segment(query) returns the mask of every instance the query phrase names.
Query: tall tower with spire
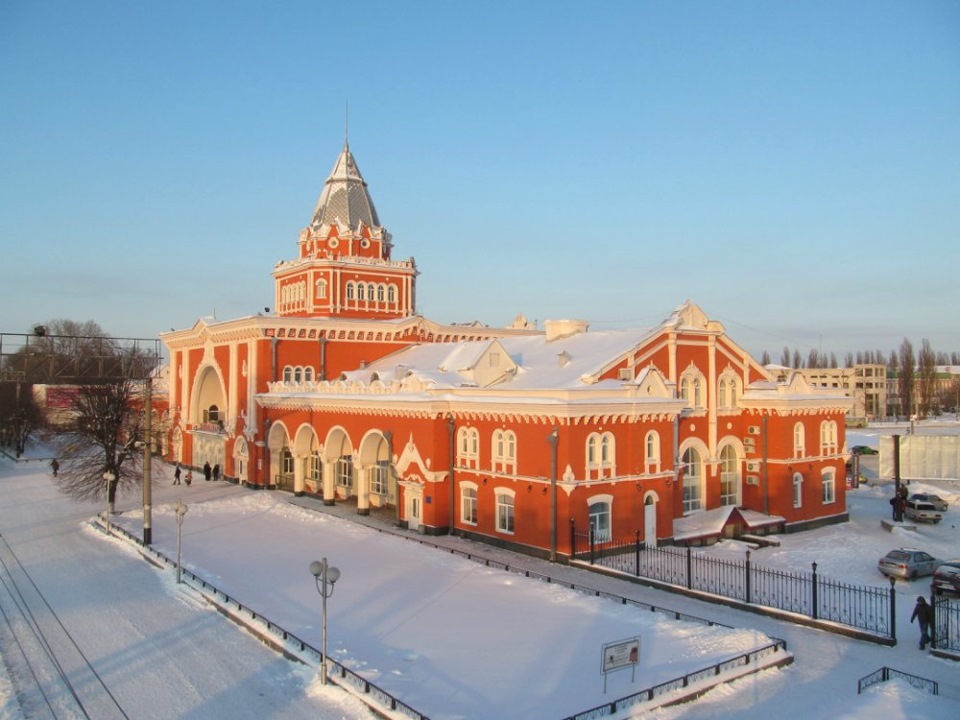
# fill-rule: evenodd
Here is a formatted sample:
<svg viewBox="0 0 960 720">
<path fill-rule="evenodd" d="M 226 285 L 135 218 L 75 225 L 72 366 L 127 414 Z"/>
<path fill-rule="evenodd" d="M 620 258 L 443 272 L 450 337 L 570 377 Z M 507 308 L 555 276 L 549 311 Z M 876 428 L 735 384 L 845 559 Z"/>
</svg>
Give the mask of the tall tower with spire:
<svg viewBox="0 0 960 720">
<path fill-rule="evenodd" d="M 417 272 L 413 258 L 398 261 L 392 259 L 392 237 L 381 224 L 366 184 L 346 141 L 322 190 L 309 225 L 300 232 L 297 259 L 278 263 L 274 270 L 276 315 L 291 317 L 332 317 L 381 320 L 409 317 L 416 313 L 415 288 Z"/>
</svg>

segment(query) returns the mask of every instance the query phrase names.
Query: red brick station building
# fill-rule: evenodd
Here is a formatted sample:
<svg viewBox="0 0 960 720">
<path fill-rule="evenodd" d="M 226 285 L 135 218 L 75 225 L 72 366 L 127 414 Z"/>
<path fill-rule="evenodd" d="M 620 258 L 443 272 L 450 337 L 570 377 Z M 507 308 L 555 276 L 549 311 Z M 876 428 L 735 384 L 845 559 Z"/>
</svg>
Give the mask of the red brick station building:
<svg viewBox="0 0 960 720">
<path fill-rule="evenodd" d="M 838 391 L 810 387 L 798 373 L 771 373 L 734 342 L 720 325 L 688 300 L 654 328 L 590 333 L 585 321 L 547 320 L 541 330 L 519 316 L 510 328 L 439 324 L 416 314 L 417 267 L 413 259 L 396 259 L 391 235 L 381 223 L 353 155 L 345 144 L 323 189 L 309 224 L 299 234 L 294 258 L 275 265 L 275 313 L 221 321 L 200 320 L 191 328 L 160 335 L 169 353 L 166 457 L 194 467 L 218 462 L 227 478 L 248 487 L 315 496 L 327 504 L 348 503 L 360 514 L 386 513 L 404 527 L 430 534 L 450 532 L 539 555 L 570 556 L 570 523 L 594 530 L 597 539 L 641 537 L 648 544 L 709 541 L 722 535 L 790 531 L 846 519 L 844 416 L 853 400 Z"/>
</svg>

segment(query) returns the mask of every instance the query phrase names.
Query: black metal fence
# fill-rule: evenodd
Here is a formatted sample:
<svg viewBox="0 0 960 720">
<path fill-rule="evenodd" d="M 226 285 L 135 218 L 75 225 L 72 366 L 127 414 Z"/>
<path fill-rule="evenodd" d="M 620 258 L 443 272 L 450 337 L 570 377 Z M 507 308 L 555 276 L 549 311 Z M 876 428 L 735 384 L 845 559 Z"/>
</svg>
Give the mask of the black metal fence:
<svg viewBox="0 0 960 720">
<path fill-rule="evenodd" d="M 919 689 L 928 691 L 935 696 L 939 694 L 938 682 L 886 667 L 882 667 L 876 671 L 862 678 L 858 682 L 858 694 L 862 694 L 863 690 L 875 684 L 893 679 L 899 679 L 906 680 L 910 685 Z"/>
<path fill-rule="evenodd" d="M 931 646 L 936 649 L 956 652 L 960 652 L 960 600 L 951 599 L 948 595 L 933 595 L 932 602 L 934 609 L 934 622 L 932 630 Z"/>
<path fill-rule="evenodd" d="M 620 713 L 642 702 L 651 702 L 668 695 L 675 701 L 677 692 L 689 687 L 693 684 L 711 678 L 715 678 L 726 671 L 733 670 L 754 663 L 767 656 L 786 650 L 786 643 L 780 639 L 775 642 L 747 653 L 741 654 L 640 691 L 627 696 L 565 718 L 565 720 L 590 720 Z"/>
<path fill-rule="evenodd" d="M 273 639 L 271 644 L 283 649 L 285 654 L 302 661 L 294 652 L 309 653 L 319 665 L 323 658 L 322 652 L 305 641 L 229 595 L 199 576 L 186 569 L 181 569 L 182 578 L 196 588 L 212 595 L 212 600 L 223 605 L 239 614 L 247 613 L 252 621 L 262 626 Z M 328 656 L 327 663 L 329 677 L 337 676 L 342 685 L 348 685 L 358 694 L 370 696 L 372 708 L 384 708 L 413 720 L 429 720 L 429 718 L 387 692 Z M 121 526 L 112 524 L 108 532 L 124 535 L 129 540 L 139 545 L 142 552 L 147 553 L 156 560 L 170 566 L 175 566 L 177 562 L 151 546 L 144 546 L 140 539 Z"/>
<path fill-rule="evenodd" d="M 806 616 L 816 620 L 825 620 L 896 641 L 895 612 L 895 595 L 892 584 L 887 588 L 854 585 L 817 574 L 817 563 L 812 563 L 812 572 L 790 571 L 767 568 L 752 562 L 748 550 L 743 559 L 716 558 L 693 552 L 690 547 L 647 548 L 641 540 L 639 531 L 632 540 L 598 540 L 592 531 L 578 531 L 571 522 L 572 559 L 668 584 Z"/>
</svg>

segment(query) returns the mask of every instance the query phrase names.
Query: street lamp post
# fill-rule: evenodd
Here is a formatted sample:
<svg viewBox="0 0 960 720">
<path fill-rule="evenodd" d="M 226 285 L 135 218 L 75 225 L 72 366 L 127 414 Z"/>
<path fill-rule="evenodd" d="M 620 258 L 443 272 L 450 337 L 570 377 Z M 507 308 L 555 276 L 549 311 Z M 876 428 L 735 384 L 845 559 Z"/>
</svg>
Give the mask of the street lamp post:
<svg viewBox="0 0 960 720">
<path fill-rule="evenodd" d="M 310 572 L 315 578 L 317 589 L 322 598 L 322 650 L 321 681 L 323 685 L 327 685 L 327 598 L 333 595 L 334 585 L 341 575 L 339 568 L 329 566 L 326 556 L 320 561 L 314 561 L 309 564 Z"/>
<path fill-rule="evenodd" d="M 188 509 L 187 505 L 182 503 L 181 499 L 178 498 L 175 506 L 175 510 L 178 527 L 177 532 L 177 564 L 176 583 L 181 584 L 181 538 L 183 519 Z"/>
<path fill-rule="evenodd" d="M 109 516 L 112 511 L 112 506 L 110 498 L 111 486 L 117 476 L 109 469 L 102 474 L 105 481 L 106 489 L 106 495 L 105 522 L 107 535 L 110 533 L 110 523 Z"/>
</svg>

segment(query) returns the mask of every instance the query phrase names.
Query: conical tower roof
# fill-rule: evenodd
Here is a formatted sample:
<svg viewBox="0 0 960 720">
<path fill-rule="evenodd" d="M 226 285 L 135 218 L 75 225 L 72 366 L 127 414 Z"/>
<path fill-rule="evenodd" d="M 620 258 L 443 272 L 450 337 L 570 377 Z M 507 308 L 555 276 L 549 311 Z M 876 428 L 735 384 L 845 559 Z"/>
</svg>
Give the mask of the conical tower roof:
<svg viewBox="0 0 960 720">
<path fill-rule="evenodd" d="M 368 191 L 367 185 L 346 142 L 337 160 L 320 196 L 310 225 L 315 228 L 336 222 L 341 228 L 355 230 L 362 224 L 379 229 L 380 223 L 376 210 Z"/>
</svg>

